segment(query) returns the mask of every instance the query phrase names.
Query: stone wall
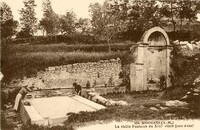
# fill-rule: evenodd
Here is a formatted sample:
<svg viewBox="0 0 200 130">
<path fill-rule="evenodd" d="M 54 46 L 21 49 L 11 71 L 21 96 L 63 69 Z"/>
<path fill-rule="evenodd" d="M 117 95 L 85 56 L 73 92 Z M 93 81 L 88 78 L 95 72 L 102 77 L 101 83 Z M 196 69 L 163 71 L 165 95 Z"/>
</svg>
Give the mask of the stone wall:
<svg viewBox="0 0 200 130">
<path fill-rule="evenodd" d="M 87 82 L 89 81 L 91 88 L 92 86 L 96 86 L 98 87 L 107 85 L 108 86 L 117 86 L 121 84 L 122 80 L 123 79 L 119 79 L 119 74 L 121 71 L 121 63 L 120 59 L 112 59 L 110 60 L 104 60 L 97 62 L 80 63 L 64 65 L 62 66 L 49 67 L 44 70 L 46 71 L 42 71 L 38 72 L 36 77 L 26 78 L 26 77 L 22 80 L 12 82 L 12 83 L 9 85 L 14 87 L 18 86 L 20 87 L 26 85 L 30 85 L 34 84 L 34 86 L 42 89 L 49 88 L 72 88 L 72 85 L 75 81 L 83 87 L 86 87 Z"/>
</svg>

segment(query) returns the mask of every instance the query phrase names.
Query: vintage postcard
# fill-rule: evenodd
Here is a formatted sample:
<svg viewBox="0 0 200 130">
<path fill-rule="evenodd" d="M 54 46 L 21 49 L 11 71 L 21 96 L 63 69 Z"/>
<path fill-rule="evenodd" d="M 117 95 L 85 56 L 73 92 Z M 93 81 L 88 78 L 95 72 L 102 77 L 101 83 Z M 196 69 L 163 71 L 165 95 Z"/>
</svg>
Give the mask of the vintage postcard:
<svg viewBox="0 0 200 130">
<path fill-rule="evenodd" d="M 168 130 L 175 129 L 179 130 L 200 129 L 200 0 L 82 0 L 2 0 L 0 4 L 1 12 L 0 30 L 1 48 L 0 80 L 1 86 L 1 122 L 0 128 L 3 130 L 88 130 L 101 129 L 117 130 L 146 129 L 150 130 L 159 129 L 164 129 Z"/>
</svg>

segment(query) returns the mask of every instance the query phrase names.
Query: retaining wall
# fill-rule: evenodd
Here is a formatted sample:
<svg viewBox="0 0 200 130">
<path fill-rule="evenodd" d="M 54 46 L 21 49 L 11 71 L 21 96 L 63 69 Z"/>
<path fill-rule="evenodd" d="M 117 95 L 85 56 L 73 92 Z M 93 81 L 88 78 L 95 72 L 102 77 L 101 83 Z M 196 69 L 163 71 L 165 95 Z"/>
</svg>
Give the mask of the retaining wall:
<svg viewBox="0 0 200 130">
<path fill-rule="evenodd" d="M 120 59 L 112 59 L 110 60 L 104 60 L 97 62 L 79 63 L 60 66 L 50 67 L 46 68 L 45 71 L 42 71 L 38 72 L 36 77 L 26 78 L 25 76 L 23 80 L 14 81 L 9 85 L 15 87 L 19 86 L 20 87 L 26 85 L 30 85 L 34 84 L 34 86 L 42 89 L 47 88 L 72 88 L 72 85 L 75 81 L 83 87 L 86 87 L 87 82 L 89 81 L 91 88 L 92 86 L 96 86 L 98 87 L 107 85 L 108 86 L 117 86 L 121 84 L 122 80 L 122 79 L 119 78 L 119 74 L 122 70 L 121 63 Z"/>
</svg>

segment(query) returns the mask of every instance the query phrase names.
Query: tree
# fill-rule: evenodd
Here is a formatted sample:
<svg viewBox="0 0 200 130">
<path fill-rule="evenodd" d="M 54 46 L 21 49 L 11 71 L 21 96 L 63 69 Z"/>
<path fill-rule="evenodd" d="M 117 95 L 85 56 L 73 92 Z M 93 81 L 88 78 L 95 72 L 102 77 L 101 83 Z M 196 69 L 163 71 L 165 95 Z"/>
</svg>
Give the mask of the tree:
<svg viewBox="0 0 200 130">
<path fill-rule="evenodd" d="M 90 11 L 89 9 L 92 18 L 91 23 L 93 27 L 93 33 L 98 37 L 101 39 L 106 40 L 108 44 L 108 51 L 111 51 L 111 46 L 110 48 L 111 40 L 119 33 L 125 31 L 126 27 L 126 25 L 124 21 L 120 19 L 119 14 L 118 16 L 119 11 L 114 10 L 116 9 L 110 9 L 112 8 L 109 3 L 105 2 L 103 5 L 103 6 L 98 3 L 92 4 L 90 6 Z"/>
<path fill-rule="evenodd" d="M 135 37 L 139 37 L 141 33 L 148 29 L 155 26 L 160 26 L 162 25 L 161 20 L 163 16 L 161 15 L 160 14 L 159 4 L 158 4 L 156 0 L 109 0 L 111 1 L 108 0 L 110 4 L 110 12 L 115 12 L 118 18 L 119 19 L 124 22 L 127 26 L 127 30 L 125 33 L 121 34 L 121 36 L 130 37 L 130 38 L 134 37 L 134 40 L 139 40 Z"/>
<path fill-rule="evenodd" d="M 127 17 L 129 24 L 129 29 L 135 31 L 144 31 L 152 27 L 156 26 L 160 26 L 161 24 L 161 20 L 162 16 L 160 14 L 158 5 L 157 5 L 155 0 L 150 0 L 152 1 L 133 1 L 129 8 L 127 14 L 128 12 L 128 17 Z"/>
<path fill-rule="evenodd" d="M 18 24 L 18 22 L 13 19 L 12 11 L 10 7 L 4 2 L 2 2 L 0 8 L 0 12 L 1 16 L 0 18 L 1 22 L 0 20 L 1 28 L 1 38 L 4 39 L 11 38 L 11 36 L 12 36 L 16 33 L 16 29 Z"/>
<path fill-rule="evenodd" d="M 182 6 L 181 5 L 181 10 L 179 14 L 181 16 L 183 17 L 181 18 L 184 18 L 188 20 L 188 25 L 189 23 L 188 29 L 189 27 L 189 33 L 190 31 L 190 27 L 191 29 L 190 25 L 191 23 L 194 19 L 198 19 L 196 18 L 197 12 L 197 8 L 196 4 L 197 6 L 197 1 L 187 0 L 189 1 L 183 1 L 181 0 Z"/>
<path fill-rule="evenodd" d="M 76 23 L 76 28 L 80 29 L 82 34 L 89 34 L 91 30 L 91 26 L 90 19 L 86 18 L 80 18 L 78 21 L 78 23 Z"/>
<path fill-rule="evenodd" d="M 50 0 L 47 0 L 43 1 L 43 9 L 44 13 L 43 14 L 43 18 L 41 19 L 39 24 L 40 28 L 41 28 L 46 31 L 46 34 L 49 35 L 54 35 L 58 33 L 59 31 L 59 16 L 53 11 L 52 6 Z"/>
<path fill-rule="evenodd" d="M 34 35 L 35 27 L 37 22 L 37 18 L 34 16 L 36 15 L 35 10 L 36 5 L 34 0 L 28 0 L 24 1 L 24 8 L 23 8 L 19 11 L 21 16 L 20 19 L 22 27 L 22 31 L 30 34 L 33 36 Z"/>
<path fill-rule="evenodd" d="M 61 16 L 60 21 L 60 25 L 61 33 L 64 34 L 62 33 L 70 34 L 74 33 L 76 28 L 76 16 L 74 12 L 73 11 L 69 11 L 67 12 L 66 13 L 66 14 Z"/>
</svg>

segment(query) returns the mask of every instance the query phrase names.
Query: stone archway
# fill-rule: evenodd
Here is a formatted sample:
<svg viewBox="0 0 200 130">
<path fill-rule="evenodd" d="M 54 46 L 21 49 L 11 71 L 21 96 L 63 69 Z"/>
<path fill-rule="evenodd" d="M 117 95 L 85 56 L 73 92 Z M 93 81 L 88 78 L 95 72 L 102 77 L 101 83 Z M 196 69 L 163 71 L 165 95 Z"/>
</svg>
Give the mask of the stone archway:
<svg viewBox="0 0 200 130">
<path fill-rule="evenodd" d="M 157 90 L 160 88 L 160 79 L 161 75 L 166 77 L 166 87 L 170 86 L 169 73 L 170 75 L 170 51 L 172 51 L 168 48 L 172 48 L 170 46 L 169 39 L 167 34 L 162 28 L 158 27 L 154 27 L 146 31 L 143 35 L 140 42 L 138 44 L 137 48 L 133 55 L 137 55 L 135 62 L 131 64 L 130 69 L 130 73 L 131 91 L 155 90 Z"/>
<path fill-rule="evenodd" d="M 150 36 L 155 33 L 161 33 L 159 34 L 163 35 L 163 37 L 164 37 L 166 41 L 166 45 L 170 45 L 169 38 L 166 32 L 160 27 L 154 27 L 150 29 L 145 32 L 142 37 L 141 40 L 142 43 L 148 43 Z"/>
</svg>

